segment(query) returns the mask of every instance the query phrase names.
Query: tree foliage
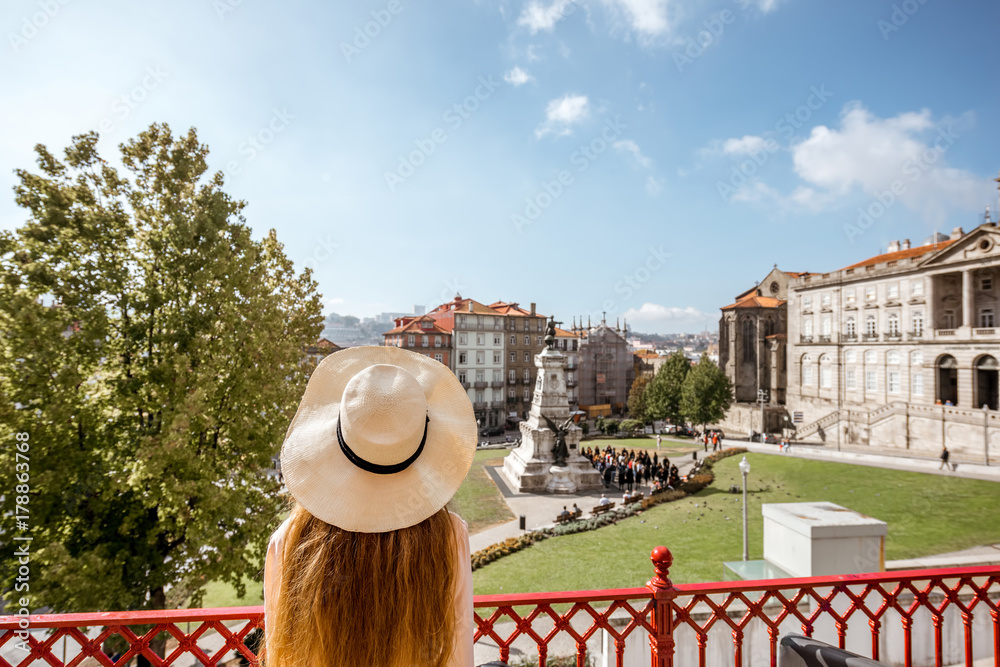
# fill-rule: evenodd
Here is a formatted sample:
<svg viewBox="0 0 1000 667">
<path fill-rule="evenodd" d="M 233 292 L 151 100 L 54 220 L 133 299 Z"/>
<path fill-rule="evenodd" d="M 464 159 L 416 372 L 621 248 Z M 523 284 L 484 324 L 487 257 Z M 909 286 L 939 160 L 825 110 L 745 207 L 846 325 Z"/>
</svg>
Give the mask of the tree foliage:
<svg viewBox="0 0 1000 667">
<path fill-rule="evenodd" d="M 715 423 L 721 420 L 733 401 L 732 386 L 727 376 L 707 355 L 703 355 L 697 364 L 693 366 L 684 381 L 681 394 L 681 411 L 692 424 L 706 425 Z"/>
<path fill-rule="evenodd" d="M 640 375 L 633 380 L 627 402 L 628 412 L 631 419 L 637 420 L 643 423 L 647 423 L 652 420 L 647 416 L 648 411 L 647 400 L 645 393 L 648 386 L 652 379 L 650 375 Z"/>
<path fill-rule="evenodd" d="M 681 393 L 683 384 L 691 367 L 689 360 L 681 352 L 674 352 L 668 356 L 646 389 L 645 393 L 646 407 L 646 415 L 653 420 L 663 419 L 673 424 L 679 424 L 683 422 L 683 413 L 681 409 Z"/>
<path fill-rule="evenodd" d="M 32 538 L 31 604 L 63 612 L 157 608 L 201 600 L 205 582 L 224 580 L 244 593 L 243 575 L 256 575 L 279 508 L 278 485 L 264 474 L 295 410 L 310 369 L 302 350 L 321 333 L 321 302 L 309 270 L 297 276 L 273 230 L 257 242 L 241 214 L 245 204 L 224 193 L 222 174 L 207 175 L 207 147 L 199 143 L 194 129 L 174 139 L 167 125 L 155 125 L 120 147 L 124 175 L 98 155 L 96 132 L 75 137 L 61 162 L 42 145 L 36 146 L 38 173 L 17 170 L 16 202 L 29 213 L 25 226 L 0 236 L 0 438 L 11 443 L 17 431 L 30 434 L 30 531 Z M 14 450 L 0 449 L 0 485 L 14 489 Z M 22 532 L 8 513 L 0 521 L 5 536 Z M 11 542 L 4 540 L 4 563 L 16 563 Z M 4 586 L 12 585 L 13 567 L 2 570 Z"/>
</svg>

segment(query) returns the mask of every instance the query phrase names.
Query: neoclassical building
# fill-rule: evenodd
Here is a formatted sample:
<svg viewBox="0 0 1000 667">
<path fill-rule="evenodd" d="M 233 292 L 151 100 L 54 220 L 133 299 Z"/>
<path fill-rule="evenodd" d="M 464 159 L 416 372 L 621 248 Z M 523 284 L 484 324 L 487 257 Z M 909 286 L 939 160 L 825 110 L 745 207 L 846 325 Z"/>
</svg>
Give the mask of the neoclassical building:
<svg viewBox="0 0 1000 667">
<path fill-rule="evenodd" d="M 965 234 L 957 227 L 948 238 L 938 234 L 915 247 L 907 240 L 890 244 L 888 252 L 830 273 L 804 275 L 789 281 L 787 305 L 787 386 L 785 401 L 788 412 L 798 418 L 795 438 L 829 444 L 937 451 L 944 445 L 964 459 L 1000 458 L 1000 415 L 998 401 L 1000 282 L 1000 228 L 990 221 Z"/>
</svg>

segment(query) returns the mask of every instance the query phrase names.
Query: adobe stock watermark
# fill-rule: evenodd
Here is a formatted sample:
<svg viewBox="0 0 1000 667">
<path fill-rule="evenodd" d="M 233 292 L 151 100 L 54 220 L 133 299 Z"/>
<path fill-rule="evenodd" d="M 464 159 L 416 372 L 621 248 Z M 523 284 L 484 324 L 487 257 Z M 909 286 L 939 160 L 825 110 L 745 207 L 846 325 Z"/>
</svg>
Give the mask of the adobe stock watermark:
<svg viewBox="0 0 1000 667">
<path fill-rule="evenodd" d="M 103 136 L 111 133 L 118 123 L 125 121 L 139 105 L 143 103 L 152 92 L 156 90 L 169 75 L 160 65 L 146 67 L 144 75 L 138 84 L 134 86 L 127 92 L 117 97 L 111 106 L 110 114 L 101 120 L 98 124 L 98 130 Z"/>
<path fill-rule="evenodd" d="M 458 277 L 453 278 L 444 280 L 441 288 L 437 294 L 431 296 L 431 298 L 418 305 L 425 305 L 428 312 L 440 305 L 451 301 L 464 290 L 469 286 L 462 282 L 464 278 Z"/>
<path fill-rule="evenodd" d="M 892 5 L 892 10 L 887 20 L 885 19 L 879 19 L 876 24 L 885 42 L 888 42 L 892 33 L 899 31 L 919 9 L 929 0 L 903 0 L 903 2 Z"/>
<path fill-rule="evenodd" d="M 858 215 L 856 221 L 845 223 L 843 228 L 848 241 L 853 244 L 857 238 L 861 236 L 877 221 L 903 196 L 907 193 L 910 186 L 915 183 L 941 158 L 960 136 L 950 124 L 946 127 L 939 127 L 933 145 L 928 146 L 917 155 L 906 160 L 901 167 L 902 177 L 894 179 L 885 190 L 876 190 L 868 204 L 857 209 Z"/>
<path fill-rule="evenodd" d="M 448 140 L 448 131 L 442 127 L 437 127 L 428 133 L 426 137 L 414 140 L 415 148 L 405 155 L 399 155 L 396 168 L 392 171 L 386 170 L 384 176 L 388 189 L 393 192 L 410 177 L 437 151 L 438 147 Z M 479 76 L 478 83 L 473 92 L 461 101 L 455 103 L 442 114 L 442 120 L 452 132 L 456 131 L 479 109 L 481 104 L 490 98 L 502 83 L 494 80 L 493 75 Z"/>
<path fill-rule="evenodd" d="M 8 42 L 12 49 L 16 53 L 38 35 L 71 0 L 41 0 L 38 4 L 38 10 L 27 16 L 22 17 L 18 30 L 8 32 Z"/>
<path fill-rule="evenodd" d="M 703 21 L 702 25 L 704 29 L 700 31 L 693 37 L 688 37 L 684 42 L 683 50 L 673 52 L 673 60 L 679 73 L 683 73 L 685 67 L 694 63 L 694 61 L 703 55 L 706 49 L 716 42 L 725 31 L 725 27 L 735 22 L 736 16 L 732 10 L 724 9 L 716 15 Z"/>
<path fill-rule="evenodd" d="M 717 181 L 717 190 L 725 203 L 755 176 L 773 154 L 780 150 L 780 145 L 773 137 L 767 137 L 759 148 L 754 149 L 743 159 L 732 166 L 728 182 Z M 822 108 L 833 95 L 823 83 L 818 86 L 811 86 L 806 101 L 778 120 L 774 127 L 774 131 L 787 141 L 794 137 L 796 131 L 801 128 L 812 118 L 813 114 Z"/>
<path fill-rule="evenodd" d="M 315 271 L 319 265 L 331 260 L 339 246 L 328 233 L 325 237 L 318 237 L 314 244 L 314 249 L 311 255 L 302 262 L 304 268 L 309 268 Z"/>
<path fill-rule="evenodd" d="M 238 7 L 242 5 L 243 0 L 213 0 L 213 8 L 220 20 L 225 20 L 227 15 L 235 11 Z"/>
<path fill-rule="evenodd" d="M 562 169 L 556 175 L 554 179 L 542 181 L 540 189 L 536 194 L 525 199 L 525 204 L 521 211 L 511 215 L 511 221 L 518 233 L 522 233 L 525 227 L 533 224 L 574 182 L 574 175 L 569 169 Z M 577 173 L 583 173 L 602 155 L 603 155 L 628 126 L 620 120 L 620 116 L 615 116 L 614 120 L 607 120 L 601 134 L 579 148 L 570 155 L 569 163 L 576 168 Z"/>
<path fill-rule="evenodd" d="M 649 246 L 646 255 L 635 269 L 625 275 L 613 285 L 613 290 L 617 297 L 609 297 L 603 301 L 600 308 L 587 314 L 592 317 L 609 313 L 614 314 L 651 280 L 652 276 L 663 268 L 672 254 L 665 251 L 662 246 Z"/>
<path fill-rule="evenodd" d="M 223 172 L 226 177 L 239 175 L 245 165 L 253 160 L 269 146 L 276 138 L 280 134 L 286 130 L 295 116 L 285 108 L 280 109 L 274 108 L 271 117 L 267 123 L 254 133 L 248 136 L 238 147 L 238 152 L 243 158 L 227 162 Z"/>
<path fill-rule="evenodd" d="M 341 52 L 348 64 L 365 49 L 393 22 L 394 18 L 404 11 L 405 6 L 401 0 L 389 0 L 384 8 L 370 11 L 372 19 L 361 25 L 355 26 L 351 42 L 342 41 L 339 46 Z"/>
</svg>

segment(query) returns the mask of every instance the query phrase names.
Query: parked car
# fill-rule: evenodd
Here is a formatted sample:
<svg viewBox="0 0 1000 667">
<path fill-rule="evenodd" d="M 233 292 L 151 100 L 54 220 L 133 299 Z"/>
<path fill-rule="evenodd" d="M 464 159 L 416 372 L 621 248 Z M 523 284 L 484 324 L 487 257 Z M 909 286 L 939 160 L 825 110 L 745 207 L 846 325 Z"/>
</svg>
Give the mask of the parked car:
<svg viewBox="0 0 1000 667">
<path fill-rule="evenodd" d="M 755 433 L 751 439 L 751 441 L 756 442 L 760 442 L 766 444 L 779 444 L 779 438 L 773 434 L 768 433 L 764 434 Z"/>
<path fill-rule="evenodd" d="M 690 437 L 696 436 L 694 430 L 686 426 L 676 426 L 675 434 L 679 436 Z"/>
<path fill-rule="evenodd" d="M 499 426 L 483 429 L 482 435 L 489 437 L 502 436 L 505 432 L 503 427 Z"/>
</svg>

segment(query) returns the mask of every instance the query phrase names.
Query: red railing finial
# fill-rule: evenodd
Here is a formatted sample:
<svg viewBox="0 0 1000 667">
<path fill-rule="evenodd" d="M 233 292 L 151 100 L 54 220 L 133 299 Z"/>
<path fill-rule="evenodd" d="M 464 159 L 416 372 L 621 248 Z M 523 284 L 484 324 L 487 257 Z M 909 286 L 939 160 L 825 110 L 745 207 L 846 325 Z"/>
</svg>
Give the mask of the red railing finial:
<svg viewBox="0 0 1000 667">
<path fill-rule="evenodd" d="M 672 583 L 669 577 L 669 568 L 671 567 L 673 560 L 672 554 L 668 548 L 664 546 L 657 546 L 652 551 L 650 557 L 654 567 L 655 577 L 648 583 L 653 587 L 662 589 L 672 587 Z"/>
</svg>

